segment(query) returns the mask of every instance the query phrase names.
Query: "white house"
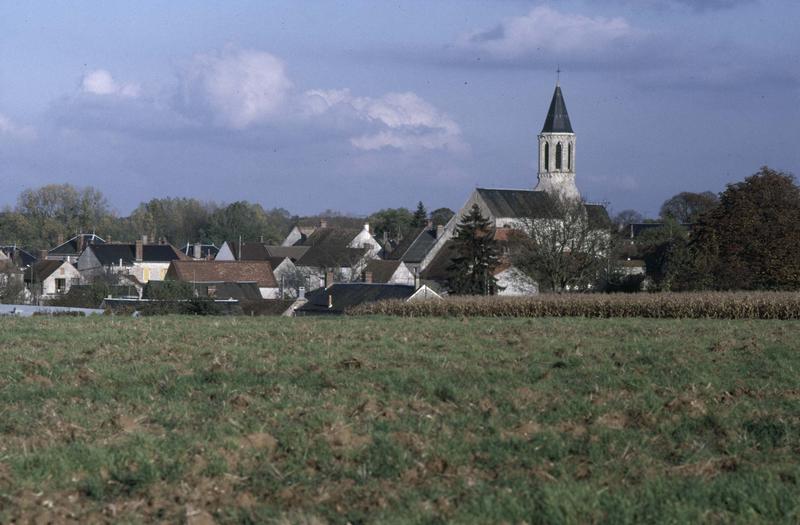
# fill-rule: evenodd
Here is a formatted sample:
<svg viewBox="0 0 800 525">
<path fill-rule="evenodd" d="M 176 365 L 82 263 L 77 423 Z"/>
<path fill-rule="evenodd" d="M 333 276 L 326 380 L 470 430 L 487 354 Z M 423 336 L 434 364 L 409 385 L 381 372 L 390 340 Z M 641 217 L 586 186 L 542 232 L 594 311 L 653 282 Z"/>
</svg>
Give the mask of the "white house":
<svg viewBox="0 0 800 525">
<path fill-rule="evenodd" d="M 187 260 L 191 259 L 169 244 L 148 244 L 141 239 L 132 244 L 120 243 L 110 243 L 87 246 L 78 260 L 78 270 L 84 280 L 90 280 L 96 276 L 107 272 L 127 275 L 135 278 L 141 283 L 146 283 L 152 280 L 163 280 L 172 261 Z"/>
<path fill-rule="evenodd" d="M 40 260 L 25 270 L 25 281 L 28 288 L 34 295 L 38 295 L 44 298 L 51 298 L 68 293 L 72 285 L 80 283 L 80 273 L 70 262 L 62 260 Z"/>
</svg>

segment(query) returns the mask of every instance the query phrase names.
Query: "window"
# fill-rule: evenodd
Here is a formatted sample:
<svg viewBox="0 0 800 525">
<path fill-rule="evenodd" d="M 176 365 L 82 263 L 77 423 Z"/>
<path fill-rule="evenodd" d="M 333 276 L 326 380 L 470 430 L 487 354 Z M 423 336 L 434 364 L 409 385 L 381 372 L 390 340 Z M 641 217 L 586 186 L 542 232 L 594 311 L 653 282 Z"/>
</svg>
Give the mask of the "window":
<svg viewBox="0 0 800 525">
<path fill-rule="evenodd" d="M 568 170 L 572 171 L 572 145 L 571 142 L 568 146 Z"/>
<path fill-rule="evenodd" d="M 66 279 L 62 278 L 57 278 L 55 279 L 55 283 L 56 293 L 58 294 L 62 294 L 66 292 Z"/>
<path fill-rule="evenodd" d="M 545 171 L 549 171 L 549 143 L 545 142 L 544 147 L 544 169 Z"/>
<path fill-rule="evenodd" d="M 558 170 L 562 169 L 562 146 L 560 142 L 556 145 L 555 166 L 556 170 Z"/>
</svg>

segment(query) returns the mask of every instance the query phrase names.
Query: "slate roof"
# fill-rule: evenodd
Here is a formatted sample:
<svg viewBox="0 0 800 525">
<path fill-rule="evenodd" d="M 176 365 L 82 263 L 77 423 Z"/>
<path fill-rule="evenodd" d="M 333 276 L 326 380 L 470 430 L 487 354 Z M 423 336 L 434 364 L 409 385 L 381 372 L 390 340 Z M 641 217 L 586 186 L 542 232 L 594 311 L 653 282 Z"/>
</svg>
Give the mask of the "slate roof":
<svg viewBox="0 0 800 525">
<path fill-rule="evenodd" d="M 541 133 L 573 133 L 573 132 L 560 86 L 557 85 L 555 89 L 543 128 Z"/>
<path fill-rule="evenodd" d="M 309 236 L 296 242 L 294 246 L 314 246 L 322 244 L 337 245 L 347 246 L 361 231 L 361 229 L 333 227 L 318 228 Z"/>
<path fill-rule="evenodd" d="M 49 277 L 63 265 L 66 264 L 63 260 L 43 260 L 35 263 L 25 270 L 25 282 L 33 282 L 34 278 L 37 282 L 41 282 Z"/>
<path fill-rule="evenodd" d="M 294 262 L 301 258 L 308 250 L 309 246 L 272 246 L 268 245 L 264 247 L 269 257 L 288 258 Z"/>
<path fill-rule="evenodd" d="M 269 255 L 264 244 L 253 242 L 241 242 L 241 258 L 240 256 L 239 243 L 235 241 L 228 241 L 228 244 L 232 252 L 235 259 L 245 261 L 264 261 Z"/>
<path fill-rule="evenodd" d="M 80 255 L 87 246 L 92 245 L 105 244 L 104 240 L 95 234 L 79 234 L 63 243 L 50 250 L 48 253 L 55 256 L 73 256 Z M 79 242 L 82 238 L 82 246 L 79 247 Z"/>
<path fill-rule="evenodd" d="M 405 252 L 400 258 L 401 261 L 411 263 L 420 263 L 427 255 L 436 243 L 436 236 L 437 230 L 435 227 L 432 229 L 424 228 L 417 236 Z"/>
<path fill-rule="evenodd" d="M 296 262 L 296 266 L 315 267 L 350 267 L 363 258 L 367 250 L 363 248 L 353 248 L 347 247 L 362 230 L 343 228 L 332 228 L 319 228 L 307 238 L 298 242 L 295 246 L 308 246 L 309 248 Z"/>
<path fill-rule="evenodd" d="M 217 254 L 220 249 L 213 244 L 201 244 L 201 258 L 205 259 L 208 258 L 214 258 Z M 187 243 L 180 251 L 185 255 L 190 257 L 194 257 L 194 244 Z"/>
<path fill-rule="evenodd" d="M 337 216 L 335 217 L 308 217 L 300 218 L 295 225 L 302 230 L 315 229 L 320 227 L 320 221 L 325 220 L 327 223 L 328 227 L 346 228 L 353 229 L 361 229 L 366 221 L 364 218 L 354 217 Z"/>
<path fill-rule="evenodd" d="M 172 261 L 165 278 L 188 282 L 203 283 L 232 283 L 253 282 L 263 288 L 274 288 L 278 286 L 270 263 L 266 261 L 184 261 Z"/>
<path fill-rule="evenodd" d="M 27 267 L 36 262 L 37 258 L 25 250 L 15 245 L 1 245 L 0 250 L 4 253 L 11 259 L 14 264 L 23 268 Z"/>
<path fill-rule="evenodd" d="M 103 266 L 119 265 L 121 259 L 123 265 L 132 265 L 135 261 L 136 255 L 135 244 L 110 243 L 106 244 L 92 245 L 87 249 L 91 249 L 95 256 Z M 184 260 L 189 258 L 170 244 L 145 244 L 143 247 L 143 262 L 170 262 L 176 260 Z"/>
<path fill-rule="evenodd" d="M 320 288 L 306 294 L 307 303 L 296 310 L 297 315 L 312 315 L 343 314 L 346 309 L 365 303 L 391 299 L 409 299 L 416 291 L 414 286 L 391 284 L 343 283 L 337 283 L 325 288 Z M 332 296 L 332 307 L 328 308 L 329 295 Z"/>
<path fill-rule="evenodd" d="M 391 260 L 399 260 L 408 250 L 417 238 L 426 228 L 424 227 L 420 227 L 413 230 L 406 235 L 398 242 L 394 245 L 394 241 L 389 241 L 388 245 L 384 247 L 386 253 L 385 258 Z"/>
<path fill-rule="evenodd" d="M 379 260 L 370 260 L 365 267 L 364 272 L 372 272 L 372 283 L 388 283 L 392 276 L 403 262 L 398 260 Z"/>
<path fill-rule="evenodd" d="M 496 218 L 549 218 L 553 212 L 551 197 L 548 193 L 543 191 L 525 190 L 478 188 L 476 190 L 487 206 L 491 214 Z"/>
<path fill-rule="evenodd" d="M 446 282 L 449 277 L 447 270 L 452 263 L 453 259 L 456 255 L 456 245 L 454 241 L 448 240 L 443 246 L 421 274 L 422 279 L 440 282 Z"/>
</svg>

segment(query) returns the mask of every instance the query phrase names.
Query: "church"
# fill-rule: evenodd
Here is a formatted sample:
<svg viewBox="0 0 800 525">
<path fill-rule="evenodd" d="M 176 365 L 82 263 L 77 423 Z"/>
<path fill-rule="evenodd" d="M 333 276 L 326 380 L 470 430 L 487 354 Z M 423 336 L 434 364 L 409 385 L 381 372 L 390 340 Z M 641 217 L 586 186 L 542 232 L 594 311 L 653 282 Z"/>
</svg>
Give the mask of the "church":
<svg viewBox="0 0 800 525">
<path fill-rule="evenodd" d="M 524 224 L 532 220 L 547 218 L 553 198 L 581 200 L 581 196 L 576 183 L 576 137 L 570 121 L 561 87 L 557 82 L 542 130 L 538 135 L 538 182 L 533 189 L 476 188 L 462 207 L 449 222 L 419 266 L 420 271 L 425 278 L 440 280 L 442 271 L 447 265 L 447 250 L 442 250 L 452 238 L 460 219 L 477 203 L 483 216 L 488 218 L 496 231 L 524 229 Z M 610 219 L 604 205 L 584 203 L 588 223 L 599 230 L 610 225 Z M 526 290 L 530 291 L 531 287 L 529 282 Z"/>
</svg>

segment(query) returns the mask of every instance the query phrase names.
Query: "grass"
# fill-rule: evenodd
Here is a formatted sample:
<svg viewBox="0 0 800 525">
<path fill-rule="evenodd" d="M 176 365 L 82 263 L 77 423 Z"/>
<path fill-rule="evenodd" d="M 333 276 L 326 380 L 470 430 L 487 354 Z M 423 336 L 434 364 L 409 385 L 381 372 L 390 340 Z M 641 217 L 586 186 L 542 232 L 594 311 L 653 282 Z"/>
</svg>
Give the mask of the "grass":
<svg viewBox="0 0 800 525">
<path fill-rule="evenodd" d="M 797 522 L 800 518 L 800 391 L 798 387 L 800 322 L 743 320 L 399 318 L 275 319 L 171 317 L 130 319 L 98 318 L 0 319 L 0 522 L 46 520 L 216 523 L 437 523 L 441 522 L 574 523 Z"/>
</svg>

